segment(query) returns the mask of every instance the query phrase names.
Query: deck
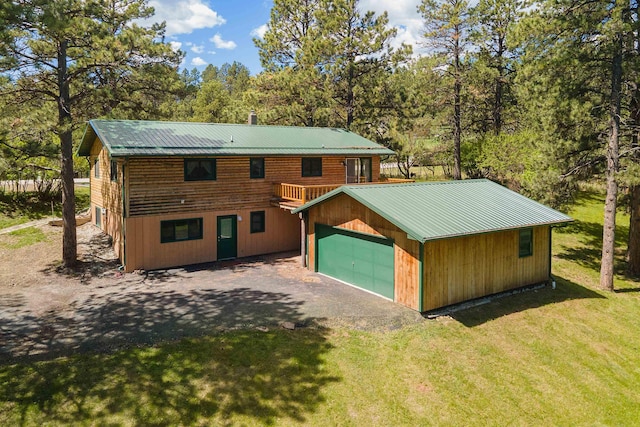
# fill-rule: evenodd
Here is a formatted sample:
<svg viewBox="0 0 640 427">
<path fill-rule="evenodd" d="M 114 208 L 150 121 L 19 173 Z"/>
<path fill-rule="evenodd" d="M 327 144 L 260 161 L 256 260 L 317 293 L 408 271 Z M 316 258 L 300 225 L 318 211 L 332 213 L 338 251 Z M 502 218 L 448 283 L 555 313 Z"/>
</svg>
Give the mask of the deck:
<svg viewBox="0 0 640 427">
<path fill-rule="evenodd" d="M 335 184 L 305 185 L 285 183 L 279 183 L 273 185 L 273 193 L 274 195 L 273 204 L 284 209 L 292 210 L 341 186 L 348 185 L 344 183 Z M 389 178 L 383 181 L 354 184 L 348 184 L 349 185 L 393 184 L 404 183 L 413 183 L 414 179 L 405 179 Z"/>
</svg>

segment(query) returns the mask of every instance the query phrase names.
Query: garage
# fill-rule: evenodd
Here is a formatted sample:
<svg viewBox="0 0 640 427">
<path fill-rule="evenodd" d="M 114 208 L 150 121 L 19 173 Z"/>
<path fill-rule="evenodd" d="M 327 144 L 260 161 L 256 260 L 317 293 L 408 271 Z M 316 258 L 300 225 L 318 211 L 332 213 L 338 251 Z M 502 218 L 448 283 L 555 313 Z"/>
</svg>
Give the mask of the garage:
<svg viewBox="0 0 640 427">
<path fill-rule="evenodd" d="M 301 255 L 310 268 L 422 312 L 551 280 L 551 227 L 566 224 L 571 218 L 488 180 L 468 180 L 444 182 L 387 184 L 344 185 L 291 211 L 301 215 L 307 246 Z"/>
<path fill-rule="evenodd" d="M 394 251 L 393 240 L 386 238 L 347 230 L 320 224 L 315 224 L 317 253 L 316 262 L 316 271 L 390 299 L 394 300 Z"/>
</svg>

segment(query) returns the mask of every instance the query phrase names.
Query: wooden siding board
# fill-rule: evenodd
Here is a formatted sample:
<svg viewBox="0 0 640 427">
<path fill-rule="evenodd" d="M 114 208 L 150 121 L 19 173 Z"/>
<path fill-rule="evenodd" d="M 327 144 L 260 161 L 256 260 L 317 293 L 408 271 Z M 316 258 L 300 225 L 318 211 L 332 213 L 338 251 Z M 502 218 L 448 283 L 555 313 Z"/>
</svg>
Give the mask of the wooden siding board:
<svg viewBox="0 0 640 427">
<path fill-rule="evenodd" d="M 102 215 L 102 222 L 101 229 L 113 239 L 113 248 L 117 256 L 122 260 L 124 240 L 122 224 L 122 187 L 121 189 L 122 177 L 119 172 L 117 181 L 111 181 L 110 172 L 110 164 L 111 160 L 107 152 L 102 146 L 100 140 L 96 138 L 91 148 L 90 161 L 90 209 L 94 224 L 95 207 L 106 209 L 105 215 Z M 98 178 L 95 177 L 95 166 L 94 161 L 97 159 L 100 172 Z M 121 160 L 118 164 L 119 171 L 121 171 L 122 163 Z"/>
<path fill-rule="evenodd" d="M 250 213 L 255 209 L 192 212 L 187 214 L 160 215 L 131 217 L 125 219 L 128 232 L 126 250 L 126 272 L 138 269 L 153 269 L 217 261 L 217 216 L 238 215 L 237 232 L 238 258 L 277 252 L 299 250 L 300 234 L 299 218 L 279 208 L 271 207 L 256 210 L 265 210 L 265 233 L 250 233 Z M 203 217 L 203 238 L 180 242 L 160 243 L 160 221 Z"/>
<path fill-rule="evenodd" d="M 348 230 L 391 238 L 394 242 L 394 301 L 417 310 L 418 306 L 419 242 L 410 240 L 404 232 L 377 214 L 346 195 L 342 195 L 313 207 L 309 211 L 308 243 L 309 269 L 316 269 L 315 223 L 339 227 Z"/>
<path fill-rule="evenodd" d="M 518 258 L 518 230 L 463 237 L 459 238 L 426 242 L 424 252 L 423 287 L 423 307 L 425 311 L 468 300 L 548 280 L 550 274 L 548 263 L 549 239 L 548 226 L 534 228 L 534 253 L 531 257 Z"/>
</svg>

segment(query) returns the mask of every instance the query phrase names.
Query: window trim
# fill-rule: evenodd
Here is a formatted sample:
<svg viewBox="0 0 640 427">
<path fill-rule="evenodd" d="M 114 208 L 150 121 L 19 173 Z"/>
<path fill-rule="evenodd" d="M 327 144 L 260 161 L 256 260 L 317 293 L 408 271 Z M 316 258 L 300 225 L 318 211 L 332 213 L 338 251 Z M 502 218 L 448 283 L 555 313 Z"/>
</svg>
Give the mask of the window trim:
<svg viewBox="0 0 640 427">
<path fill-rule="evenodd" d="M 518 242 L 519 242 L 518 248 L 519 252 L 519 258 L 525 258 L 533 255 L 534 241 L 534 237 L 533 228 L 525 228 L 519 230 L 519 238 Z M 528 239 L 528 247 L 524 249 L 523 244 L 527 243 Z"/>
<path fill-rule="evenodd" d="M 118 181 L 118 166 L 116 161 L 111 159 L 110 164 L 110 179 L 113 183 Z"/>
<path fill-rule="evenodd" d="M 184 181 L 186 182 L 209 181 L 213 181 L 217 180 L 217 163 L 215 158 L 184 158 Z M 202 178 L 188 178 L 188 162 L 210 162 L 212 169 L 212 177 Z"/>
<path fill-rule="evenodd" d="M 197 218 L 189 218 L 173 220 L 165 220 L 160 222 L 160 243 L 168 243 L 181 242 L 193 240 L 202 240 L 204 236 L 203 235 L 203 220 L 202 216 Z M 174 236 L 176 235 L 175 229 L 176 225 L 184 222 L 187 226 L 187 237 L 183 239 L 178 239 Z M 189 237 L 189 221 L 198 221 L 198 237 Z M 163 236 L 163 227 L 168 225 L 173 225 L 173 237 L 168 238 Z"/>
<path fill-rule="evenodd" d="M 250 213 L 250 232 L 251 234 L 256 233 L 262 233 L 266 231 L 266 214 L 264 210 L 262 211 L 254 211 Z M 254 216 L 259 217 L 260 217 L 260 226 L 262 226 L 258 229 L 254 229 Z"/>
<path fill-rule="evenodd" d="M 303 157 L 301 160 L 301 177 L 322 177 L 322 157 Z M 319 169 L 314 172 L 313 163 L 319 160 Z M 307 173 L 305 173 L 305 162 L 309 162 L 307 170 L 308 169 Z"/>
<path fill-rule="evenodd" d="M 250 179 L 264 179 L 265 177 L 265 158 L 263 157 L 251 157 L 250 160 Z M 260 172 L 262 173 L 255 175 L 254 176 L 254 171 L 253 167 L 254 161 L 258 161 L 261 162 Z"/>
</svg>

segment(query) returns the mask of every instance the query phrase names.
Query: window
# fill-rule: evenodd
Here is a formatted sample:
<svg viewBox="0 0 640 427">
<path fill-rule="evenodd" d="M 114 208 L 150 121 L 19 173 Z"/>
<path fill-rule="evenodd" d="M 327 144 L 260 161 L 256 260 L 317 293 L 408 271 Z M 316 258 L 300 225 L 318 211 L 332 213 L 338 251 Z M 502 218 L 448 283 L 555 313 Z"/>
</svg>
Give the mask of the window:
<svg viewBox="0 0 640 427">
<path fill-rule="evenodd" d="M 252 233 L 265 232 L 265 211 L 257 211 L 255 212 L 251 212 L 250 217 L 250 232 Z"/>
<path fill-rule="evenodd" d="M 519 235 L 519 256 L 520 258 L 529 256 L 533 255 L 533 229 L 529 228 L 520 230 Z"/>
<path fill-rule="evenodd" d="M 359 182 L 372 182 L 372 158 L 360 158 L 360 173 Z"/>
<path fill-rule="evenodd" d="M 216 180 L 216 159 L 184 159 L 184 177 L 185 181 Z"/>
<path fill-rule="evenodd" d="M 101 208 L 97 206 L 95 208 L 95 225 L 100 228 L 101 228 L 102 219 L 101 216 L 102 208 Z"/>
<path fill-rule="evenodd" d="M 175 242 L 180 241 L 203 239 L 203 231 L 202 218 L 195 218 L 193 219 L 188 219 L 165 221 L 161 221 L 161 243 Z"/>
<path fill-rule="evenodd" d="M 346 166 L 346 183 L 356 183 L 371 182 L 371 158 L 346 158 L 343 164 Z"/>
<path fill-rule="evenodd" d="M 113 160 L 111 160 L 110 165 L 110 177 L 111 181 L 117 181 L 118 177 L 118 169 L 117 162 Z"/>
<path fill-rule="evenodd" d="M 264 158 L 250 158 L 250 178 L 254 179 L 265 178 Z"/>
<path fill-rule="evenodd" d="M 94 177 L 96 178 L 100 178 L 100 171 L 99 164 L 99 160 L 97 157 L 94 161 Z"/>
<path fill-rule="evenodd" d="M 319 157 L 315 158 L 302 158 L 302 177 L 318 177 L 322 176 L 322 158 Z"/>
</svg>

